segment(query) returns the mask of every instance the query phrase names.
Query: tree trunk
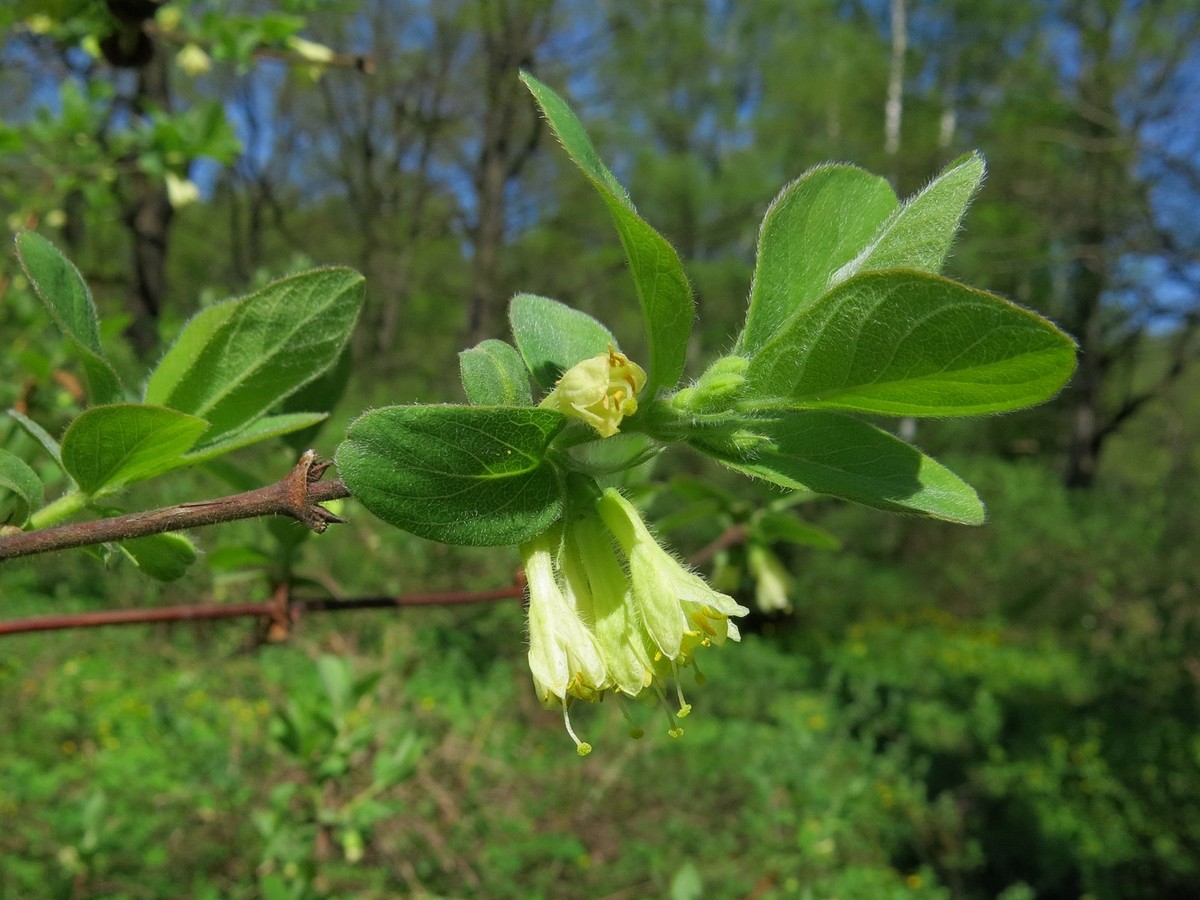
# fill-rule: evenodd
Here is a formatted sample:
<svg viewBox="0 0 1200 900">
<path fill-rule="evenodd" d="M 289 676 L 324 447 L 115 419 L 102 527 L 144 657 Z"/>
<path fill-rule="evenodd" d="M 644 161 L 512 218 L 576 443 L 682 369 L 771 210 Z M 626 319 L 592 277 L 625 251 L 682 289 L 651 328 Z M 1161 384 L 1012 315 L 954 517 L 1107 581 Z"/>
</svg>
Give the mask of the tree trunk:
<svg viewBox="0 0 1200 900">
<path fill-rule="evenodd" d="M 1103 242 L 1106 236 L 1103 228 L 1098 224 L 1080 235 L 1080 244 L 1086 248 L 1093 248 L 1091 256 L 1080 261 L 1071 285 L 1073 313 L 1076 321 L 1075 334 L 1080 347 L 1079 363 L 1071 388 L 1072 402 L 1066 463 L 1063 476 L 1063 484 L 1070 488 L 1088 488 L 1094 484 L 1105 434 L 1101 426 L 1101 390 L 1105 377 L 1100 298 L 1105 285 Z M 1102 173 L 1097 171 L 1094 204 L 1101 205 L 1100 189 L 1105 180 Z"/>
<path fill-rule="evenodd" d="M 466 338 L 473 344 L 489 336 L 505 295 L 500 273 L 507 218 L 506 189 L 509 181 L 517 176 L 534 151 L 541 128 L 541 119 L 534 114 L 530 99 L 517 78 L 519 69 L 532 67 L 537 50 L 547 37 L 553 0 L 480 0 L 483 49 L 482 57 L 485 98 L 484 131 L 472 174 L 476 197 L 476 217 L 472 235 L 473 251 Z"/>
<path fill-rule="evenodd" d="M 129 299 L 133 320 L 127 333 L 137 353 L 144 358 L 153 352 L 158 342 L 157 325 L 167 287 L 166 270 L 170 229 L 173 213 L 164 183 L 139 169 L 133 173 L 122 198 L 122 219 L 131 233 L 135 281 Z M 138 69 L 134 108 L 139 113 L 150 107 L 167 110 L 170 102 L 168 83 L 168 60 L 159 47 L 146 64 Z"/>
</svg>

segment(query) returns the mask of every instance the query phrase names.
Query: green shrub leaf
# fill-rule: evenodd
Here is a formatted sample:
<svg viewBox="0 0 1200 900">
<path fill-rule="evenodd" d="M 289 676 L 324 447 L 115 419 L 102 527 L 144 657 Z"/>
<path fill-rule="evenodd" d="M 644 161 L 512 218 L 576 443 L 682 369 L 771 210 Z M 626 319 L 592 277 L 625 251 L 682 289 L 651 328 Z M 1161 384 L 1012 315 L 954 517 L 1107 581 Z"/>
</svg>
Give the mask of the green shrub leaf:
<svg viewBox="0 0 1200 900">
<path fill-rule="evenodd" d="M 125 399 L 124 389 L 115 371 L 103 355 L 99 334 L 99 321 L 90 291 L 80 272 L 52 243 L 34 232 L 22 232 L 16 239 L 17 255 L 26 274 L 57 328 L 71 343 L 80 357 L 87 382 L 88 395 L 93 403 L 102 404 L 117 402 Z"/>
<path fill-rule="evenodd" d="M 466 396 L 472 405 L 487 406 L 531 406 L 532 402 L 528 372 L 519 352 L 508 343 L 495 339 L 487 339 L 472 348 L 459 352 L 460 374 Z"/>
<path fill-rule="evenodd" d="M 323 421 L 328 417 L 328 413 L 289 413 L 264 417 L 214 443 L 206 444 L 200 449 L 187 453 L 184 458 L 186 465 L 209 461 L 238 449 L 269 439 L 286 435 L 309 428 Z"/>
<path fill-rule="evenodd" d="M 279 280 L 246 297 L 214 306 L 200 313 L 188 323 L 151 376 L 145 394 L 146 402 L 166 406 L 207 419 L 212 425 L 204 440 L 210 445 L 253 422 L 283 399 L 334 365 L 350 334 L 363 301 L 363 278 L 354 271 L 328 267 Z"/>
<path fill-rule="evenodd" d="M 519 543 L 543 531 L 561 514 L 561 493 L 555 473 L 545 459 L 547 445 L 566 423 L 562 415 L 550 410 L 512 407 L 398 406 L 370 411 L 352 423 L 335 457 L 343 480 L 355 498 L 382 520 L 425 538 L 452 544 L 495 546 Z"/>
<path fill-rule="evenodd" d="M 832 275 L 864 249 L 899 204 L 886 180 L 851 165 L 825 164 L 809 170 L 797 180 L 786 186 L 770 205 L 760 228 L 758 254 L 745 326 L 733 352 L 751 356 L 789 319 L 808 307 L 827 292 Z"/>
<path fill-rule="evenodd" d="M 120 542 L 118 546 L 141 570 L 154 579 L 165 582 L 173 581 L 181 577 L 195 560 L 197 555 L 196 547 L 186 536 L 174 533 L 163 533 Z"/>
<path fill-rule="evenodd" d="M 15 420 L 22 429 L 41 446 L 60 468 L 62 468 L 61 453 L 61 448 L 59 444 L 44 428 L 24 414 L 10 407 L 5 413 Z"/>
<path fill-rule="evenodd" d="M 563 99 L 548 87 L 527 73 L 522 73 L 521 78 L 532 94 L 567 153 L 598 191 L 609 209 L 629 262 L 641 306 L 650 352 L 646 396 L 651 397 L 659 387 L 673 387 L 682 376 L 694 315 L 694 303 L 690 287 L 677 253 L 664 238 L 639 217 L 627 193 L 599 157 L 579 120 Z"/>
<path fill-rule="evenodd" d="M 510 325 L 519 351 L 538 385 L 547 390 L 553 387 L 563 372 L 582 360 L 605 353 L 609 346 L 618 347 L 616 340 L 604 325 L 589 315 L 552 299 L 528 294 L 517 294 L 511 302 L 509 309 Z"/>
<path fill-rule="evenodd" d="M 44 495 L 42 482 L 35 471 L 19 457 L 5 449 L 0 449 L 0 501 L 6 492 L 13 496 L 12 510 L 6 521 L 0 517 L 0 524 L 23 525 L 31 512 L 39 508 L 42 504 Z M 0 504 L 0 511 L 4 505 Z"/>
<path fill-rule="evenodd" d="M 73 421 L 64 435 L 61 448 L 63 466 L 86 494 L 109 492 L 129 483 L 147 479 L 187 463 L 184 455 L 196 442 L 209 426 L 203 419 L 163 407 L 135 404 L 118 404 L 90 408 Z"/>
<path fill-rule="evenodd" d="M 773 447 L 742 456 L 699 444 L 700 448 L 735 470 L 790 488 L 834 496 L 878 508 L 914 514 L 965 524 L 982 524 L 985 511 L 975 491 L 945 467 L 908 444 L 882 430 L 847 415 L 822 411 L 799 411 L 763 423 L 756 429 L 773 443 Z"/>
<path fill-rule="evenodd" d="M 786 542 L 823 549 L 836 550 L 840 549 L 841 543 L 838 538 L 823 529 L 803 521 L 788 513 L 767 510 L 756 519 L 755 534 L 767 542 Z"/>
<path fill-rule="evenodd" d="M 1050 398 L 1063 386 L 1075 366 L 1074 344 L 1069 337 L 1042 318 L 999 297 L 928 273 L 891 270 L 861 274 L 839 286 L 782 330 L 750 361 L 747 396 L 760 398 L 764 406 L 834 408 L 901 416 L 944 416 L 994 413 L 1029 406 Z"/>
<path fill-rule="evenodd" d="M 897 208 L 861 253 L 841 268 L 830 281 L 829 288 L 863 271 L 893 268 L 905 268 L 936 273 L 941 270 L 970 201 L 979 188 L 985 172 L 985 162 L 979 153 L 966 154 L 952 163 L 924 189 Z"/>
</svg>

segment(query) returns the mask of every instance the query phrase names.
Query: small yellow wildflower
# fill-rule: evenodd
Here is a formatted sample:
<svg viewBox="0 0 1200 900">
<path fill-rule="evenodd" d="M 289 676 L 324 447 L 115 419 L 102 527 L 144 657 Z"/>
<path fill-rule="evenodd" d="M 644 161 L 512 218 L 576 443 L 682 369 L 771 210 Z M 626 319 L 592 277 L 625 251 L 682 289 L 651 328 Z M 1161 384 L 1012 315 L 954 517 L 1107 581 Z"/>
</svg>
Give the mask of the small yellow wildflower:
<svg viewBox="0 0 1200 900">
<path fill-rule="evenodd" d="M 601 437 L 610 437 L 618 433 L 622 420 L 636 412 L 638 406 L 636 396 L 646 383 L 646 372 L 610 345 L 609 352 L 579 362 L 566 371 L 540 405 L 545 408 L 554 409 L 569 417 L 581 419 L 596 430 Z"/>
</svg>

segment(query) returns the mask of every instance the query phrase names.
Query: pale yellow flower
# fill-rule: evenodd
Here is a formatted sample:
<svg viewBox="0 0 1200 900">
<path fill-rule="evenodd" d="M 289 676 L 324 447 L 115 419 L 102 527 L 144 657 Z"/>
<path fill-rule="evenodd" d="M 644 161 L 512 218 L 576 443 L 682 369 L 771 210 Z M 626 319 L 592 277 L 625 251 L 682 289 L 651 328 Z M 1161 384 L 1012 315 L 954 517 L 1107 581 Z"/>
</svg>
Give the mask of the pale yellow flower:
<svg viewBox="0 0 1200 900">
<path fill-rule="evenodd" d="M 596 430 L 601 437 L 610 437 L 618 433 L 622 420 L 636 412 L 638 406 L 636 396 L 646 383 L 646 372 L 611 346 L 608 353 L 585 359 L 568 369 L 540 405 L 560 412 L 566 416 L 582 420 Z"/>
<path fill-rule="evenodd" d="M 529 624 L 529 646 L 528 659 L 538 697 L 546 704 L 562 704 L 567 730 L 576 743 L 580 755 L 586 755 L 592 748 L 577 738 L 570 724 L 567 707 L 572 697 L 587 700 L 596 700 L 609 685 L 607 669 L 596 640 L 566 596 L 556 576 L 554 561 L 559 548 L 560 529 L 553 528 L 520 546 L 529 592 L 528 620 Z"/>
<path fill-rule="evenodd" d="M 792 610 L 790 595 L 793 588 L 793 580 L 776 555 L 771 550 L 758 544 L 750 543 L 747 549 L 747 561 L 750 572 L 755 581 L 756 603 L 760 611 L 766 613 Z"/>
<path fill-rule="evenodd" d="M 740 640 L 740 635 L 730 616 L 745 616 L 750 611 L 727 595 L 713 590 L 700 576 L 686 568 L 658 543 L 645 524 L 634 506 L 615 489 L 608 488 L 597 502 L 597 510 L 627 557 L 633 597 L 637 604 L 643 622 L 656 647 L 666 659 L 679 665 L 687 665 L 696 647 L 724 644 L 725 639 Z"/>
</svg>

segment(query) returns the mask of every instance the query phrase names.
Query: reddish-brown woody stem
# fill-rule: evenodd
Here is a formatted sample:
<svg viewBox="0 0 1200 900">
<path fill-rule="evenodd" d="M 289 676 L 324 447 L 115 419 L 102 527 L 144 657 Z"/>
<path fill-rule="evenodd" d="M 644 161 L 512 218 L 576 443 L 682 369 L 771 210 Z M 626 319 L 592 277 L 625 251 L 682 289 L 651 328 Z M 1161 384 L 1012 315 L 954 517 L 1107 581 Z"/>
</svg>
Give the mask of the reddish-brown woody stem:
<svg viewBox="0 0 1200 900">
<path fill-rule="evenodd" d="M 318 458 L 314 450 L 304 452 L 295 467 L 281 480 L 271 485 L 230 496 L 108 518 L 68 524 L 0 537 L 0 560 L 128 539 L 249 518 L 273 515 L 289 515 L 317 533 L 323 532 L 329 524 L 343 521 L 321 506 L 321 502 L 349 497 L 349 492 L 343 483 L 336 479 L 326 482 L 319 480 L 331 464 Z"/>
</svg>

